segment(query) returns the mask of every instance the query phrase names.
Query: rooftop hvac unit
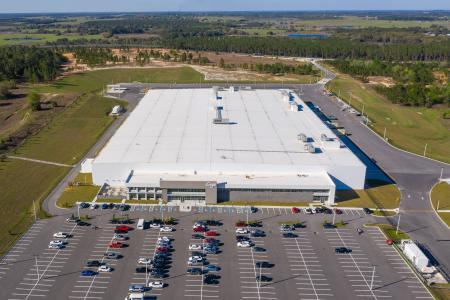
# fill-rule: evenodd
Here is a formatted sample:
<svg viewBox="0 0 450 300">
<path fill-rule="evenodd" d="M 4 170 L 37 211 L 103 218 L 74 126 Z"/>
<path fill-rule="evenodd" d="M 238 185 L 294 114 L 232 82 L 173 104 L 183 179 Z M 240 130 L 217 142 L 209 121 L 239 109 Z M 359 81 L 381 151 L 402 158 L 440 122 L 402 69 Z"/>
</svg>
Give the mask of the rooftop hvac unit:
<svg viewBox="0 0 450 300">
<path fill-rule="evenodd" d="M 307 142 L 307 136 L 303 133 L 301 133 L 297 135 L 297 139 L 300 141 L 305 142 Z"/>
<path fill-rule="evenodd" d="M 219 100 L 218 93 L 219 87 L 217 86 L 213 86 L 212 88 L 213 92 L 213 96 L 214 100 Z"/>
<path fill-rule="evenodd" d="M 308 143 L 304 144 L 304 150 L 309 153 L 315 153 L 315 148 L 312 144 Z"/>
<path fill-rule="evenodd" d="M 222 118 L 222 113 L 220 112 L 224 109 L 223 108 L 222 106 L 217 106 L 216 109 L 216 116 L 213 120 L 213 123 L 216 124 L 229 124 L 229 120 L 227 119 Z"/>
<path fill-rule="evenodd" d="M 321 134 L 321 141 L 328 141 L 329 139 L 326 134 Z"/>
</svg>

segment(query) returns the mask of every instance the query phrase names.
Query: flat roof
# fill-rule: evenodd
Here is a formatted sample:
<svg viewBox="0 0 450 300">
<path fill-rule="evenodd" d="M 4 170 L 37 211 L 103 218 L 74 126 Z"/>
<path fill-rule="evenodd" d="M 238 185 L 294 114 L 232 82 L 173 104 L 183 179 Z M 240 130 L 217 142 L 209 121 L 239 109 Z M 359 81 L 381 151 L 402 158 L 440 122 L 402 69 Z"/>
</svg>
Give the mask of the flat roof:
<svg viewBox="0 0 450 300">
<path fill-rule="evenodd" d="M 296 94 L 286 90 L 245 89 L 231 90 L 218 89 L 217 98 L 213 89 L 158 89 L 149 91 L 95 159 L 95 163 L 119 163 L 142 164 L 155 171 L 171 171 L 175 172 L 188 170 L 248 173 L 250 165 L 253 172 L 268 172 L 289 173 L 315 170 L 320 171 L 327 166 L 362 166 L 361 161 L 344 145 L 339 146 L 340 141 L 335 135 Z M 319 150 L 313 154 L 306 151 L 297 137 L 300 133 L 305 134 Z M 222 117 L 229 120 L 229 124 L 213 124 L 217 106 L 223 106 Z M 320 138 L 324 133 L 330 141 L 323 143 Z M 287 99 L 287 93 L 291 94 L 291 105 Z"/>
</svg>

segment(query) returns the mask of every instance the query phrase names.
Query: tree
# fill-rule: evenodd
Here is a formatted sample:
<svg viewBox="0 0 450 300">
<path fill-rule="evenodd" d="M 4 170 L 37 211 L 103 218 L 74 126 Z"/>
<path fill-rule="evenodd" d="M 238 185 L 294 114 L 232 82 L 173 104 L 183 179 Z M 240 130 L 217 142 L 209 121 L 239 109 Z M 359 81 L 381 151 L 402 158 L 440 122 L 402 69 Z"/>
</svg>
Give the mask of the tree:
<svg viewBox="0 0 450 300">
<path fill-rule="evenodd" d="M 40 109 L 40 102 L 41 98 L 40 95 L 34 92 L 30 92 L 28 95 L 28 103 L 32 111 L 36 111 Z"/>
<path fill-rule="evenodd" d="M 5 99 L 9 98 L 11 94 L 10 89 L 14 86 L 12 86 L 11 82 L 7 81 L 1 81 L 0 84 L 0 99 Z"/>
<path fill-rule="evenodd" d="M 220 58 L 219 65 L 220 68 L 225 68 L 225 62 L 223 58 Z"/>
</svg>

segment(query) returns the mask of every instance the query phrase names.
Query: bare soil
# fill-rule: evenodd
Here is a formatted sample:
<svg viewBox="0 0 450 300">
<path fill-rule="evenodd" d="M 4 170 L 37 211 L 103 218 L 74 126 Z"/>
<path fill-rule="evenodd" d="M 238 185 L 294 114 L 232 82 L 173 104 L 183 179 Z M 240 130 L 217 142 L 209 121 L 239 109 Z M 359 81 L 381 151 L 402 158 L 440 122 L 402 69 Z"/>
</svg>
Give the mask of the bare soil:
<svg viewBox="0 0 450 300">
<path fill-rule="evenodd" d="M 395 81 L 390 77 L 380 76 L 369 76 L 368 78 L 369 84 L 374 85 L 382 85 L 386 87 L 391 87 L 395 85 Z"/>
</svg>

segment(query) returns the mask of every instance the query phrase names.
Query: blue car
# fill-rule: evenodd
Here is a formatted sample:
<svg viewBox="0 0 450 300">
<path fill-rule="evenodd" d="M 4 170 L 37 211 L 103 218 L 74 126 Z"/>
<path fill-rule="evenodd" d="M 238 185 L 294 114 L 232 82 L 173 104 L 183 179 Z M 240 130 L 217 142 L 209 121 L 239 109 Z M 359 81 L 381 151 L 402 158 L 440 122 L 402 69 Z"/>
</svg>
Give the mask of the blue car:
<svg viewBox="0 0 450 300">
<path fill-rule="evenodd" d="M 109 208 L 108 204 L 104 203 L 101 205 L 101 209 L 108 209 Z"/>
<path fill-rule="evenodd" d="M 84 276 L 93 276 L 97 274 L 95 271 L 91 270 L 83 270 L 82 272 L 81 270 L 81 275 Z"/>
<path fill-rule="evenodd" d="M 213 265 L 208 265 L 204 268 L 208 271 L 220 271 L 221 268 L 219 266 Z"/>
</svg>

